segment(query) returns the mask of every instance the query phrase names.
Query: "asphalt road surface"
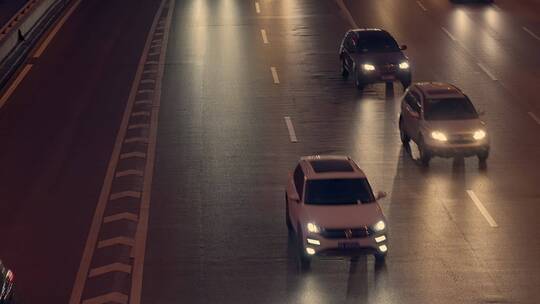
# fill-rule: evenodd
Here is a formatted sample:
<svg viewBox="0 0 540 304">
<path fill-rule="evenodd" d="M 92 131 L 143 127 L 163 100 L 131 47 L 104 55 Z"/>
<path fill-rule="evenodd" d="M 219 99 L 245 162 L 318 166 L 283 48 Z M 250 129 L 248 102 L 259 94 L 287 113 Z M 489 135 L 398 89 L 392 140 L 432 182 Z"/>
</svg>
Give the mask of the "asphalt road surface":
<svg viewBox="0 0 540 304">
<path fill-rule="evenodd" d="M 164 69 L 142 291 L 143 303 L 540 303 L 540 220 L 540 101 L 538 94 L 540 55 L 540 2 L 502 0 L 492 4 L 455 4 L 442 0 L 344 0 L 245 0 L 176 0 Z M 1 259 L 15 270 L 21 291 L 28 303 L 67 303 L 80 260 L 120 120 L 147 32 L 159 1 L 83 1 L 0 111 L 0 202 Z M 381 27 L 391 32 L 400 44 L 406 44 L 415 81 L 445 81 L 459 86 L 483 112 L 491 138 L 491 153 L 486 168 L 480 168 L 477 159 L 433 159 L 427 170 L 417 163 L 418 152 L 414 144 L 408 150 L 400 144 L 397 122 L 402 86 L 369 85 L 362 94 L 339 75 L 338 46 L 346 30 L 353 27 Z M 330 154 L 350 154 L 367 175 L 375 191 L 384 190 L 389 194 L 381 203 L 389 222 L 390 238 L 386 266 L 375 268 L 373 258 L 315 260 L 310 271 L 299 271 L 293 242 L 285 226 L 284 189 L 288 175 L 301 155 Z M 285 123 L 285 116 L 291 119 L 294 135 Z"/>
</svg>

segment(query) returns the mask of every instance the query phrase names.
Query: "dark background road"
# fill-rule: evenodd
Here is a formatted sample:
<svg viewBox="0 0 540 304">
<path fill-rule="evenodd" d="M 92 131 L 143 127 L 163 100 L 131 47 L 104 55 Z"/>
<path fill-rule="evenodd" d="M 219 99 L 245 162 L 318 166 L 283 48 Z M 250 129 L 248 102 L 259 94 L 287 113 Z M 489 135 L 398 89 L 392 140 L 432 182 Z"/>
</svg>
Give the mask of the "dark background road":
<svg viewBox="0 0 540 304">
<path fill-rule="evenodd" d="M 27 0 L 0 0 L 0 28 L 1 28 L 29 1 Z"/>
<path fill-rule="evenodd" d="M 343 2 L 350 16 L 333 0 L 183 0 L 176 0 L 169 40 L 163 85 L 142 295 L 142 303 L 538 303 L 540 299 L 540 221 L 540 136 L 540 101 L 537 87 L 540 82 L 540 2 L 502 0 L 492 4 L 455 4 L 442 0 L 372 0 Z M 32 60 L 33 67 L 0 112 L 0 230 L 3 235 L 0 258 L 14 270 L 24 303 L 67 303 L 118 128 L 147 32 L 160 0 L 112 1 L 83 0 L 40 58 Z M 361 27 L 382 27 L 392 33 L 400 44 L 407 44 L 415 81 L 450 81 L 465 91 L 484 114 L 493 143 L 487 169 L 479 168 L 476 158 L 457 160 L 435 158 L 427 170 L 416 164 L 417 149 L 413 144 L 410 153 L 400 144 L 397 123 L 401 85 L 386 91 L 384 85 L 369 86 L 362 94 L 339 75 L 338 45 L 352 22 Z M 381 203 L 390 225 L 390 251 L 385 267 L 374 268 L 373 258 L 316 260 L 309 272 L 298 271 L 293 240 L 288 237 L 284 215 L 284 184 L 301 154 L 350 154 L 367 174 L 375 191 L 386 190 L 389 195 Z M 469 194 L 474 194 L 499 226 L 492 228 Z M 291 143 L 284 117 L 291 117 L 299 142 Z M 271 68 L 276 69 L 279 83 L 272 77 Z M 264 43 L 260 30 L 265 30 L 268 43 Z"/>
</svg>

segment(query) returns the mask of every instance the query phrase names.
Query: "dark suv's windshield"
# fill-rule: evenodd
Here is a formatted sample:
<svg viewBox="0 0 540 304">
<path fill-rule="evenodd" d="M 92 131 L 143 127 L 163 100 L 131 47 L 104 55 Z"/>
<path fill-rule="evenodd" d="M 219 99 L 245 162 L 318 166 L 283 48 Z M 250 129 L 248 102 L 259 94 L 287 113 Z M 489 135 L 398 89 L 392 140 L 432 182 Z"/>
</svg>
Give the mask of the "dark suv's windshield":
<svg viewBox="0 0 540 304">
<path fill-rule="evenodd" d="M 314 180 L 308 180 L 306 184 L 306 195 L 305 200 L 306 204 L 321 205 L 333 205 L 350 204 L 369 203 L 375 201 L 372 191 L 367 179 L 363 178 L 358 178 L 354 179 L 336 179 Z"/>
<path fill-rule="evenodd" d="M 474 119 L 478 118 L 478 115 L 474 107 L 468 98 L 447 98 L 443 99 L 428 99 L 426 102 L 424 112 L 424 116 L 426 120 L 451 120 Z"/>
<path fill-rule="evenodd" d="M 380 31 L 376 31 L 372 32 L 364 32 L 358 33 L 357 37 L 358 37 L 356 45 L 357 45 L 357 51 L 362 52 L 396 52 L 400 51 L 399 47 L 394 39 L 388 34 L 384 32 Z"/>
</svg>

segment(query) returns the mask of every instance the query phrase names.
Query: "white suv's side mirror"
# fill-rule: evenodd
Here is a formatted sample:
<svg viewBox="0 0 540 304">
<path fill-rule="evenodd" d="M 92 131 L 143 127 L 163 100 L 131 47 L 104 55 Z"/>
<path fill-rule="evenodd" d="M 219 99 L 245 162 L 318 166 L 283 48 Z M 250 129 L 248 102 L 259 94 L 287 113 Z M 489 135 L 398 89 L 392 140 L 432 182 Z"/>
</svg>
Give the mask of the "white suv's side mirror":
<svg viewBox="0 0 540 304">
<path fill-rule="evenodd" d="M 376 200 L 379 200 L 386 197 L 387 195 L 387 193 L 383 191 L 380 191 L 377 193 Z"/>
</svg>

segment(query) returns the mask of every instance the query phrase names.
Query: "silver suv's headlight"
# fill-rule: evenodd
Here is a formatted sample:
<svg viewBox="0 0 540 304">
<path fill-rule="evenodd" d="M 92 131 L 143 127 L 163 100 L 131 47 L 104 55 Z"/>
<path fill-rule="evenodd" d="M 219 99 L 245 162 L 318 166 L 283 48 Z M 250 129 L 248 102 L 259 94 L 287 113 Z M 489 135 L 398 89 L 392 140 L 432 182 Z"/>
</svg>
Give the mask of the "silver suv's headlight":
<svg viewBox="0 0 540 304">
<path fill-rule="evenodd" d="M 375 66 L 371 64 L 363 64 L 362 67 L 363 70 L 368 71 L 373 71 L 375 70 Z"/>
<path fill-rule="evenodd" d="M 382 220 L 379 221 L 372 226 L 372 228 L 375 232 L 379 232 L 385 230 L 386 226 L 385 222 Z"/>
<path fill-rule="evenodd" d="M 405 69 L 409 69 L 409 67 L 410 67 L 408 62 L 406 61 L 404 61 L 399 64 L 399 68 L 404 70 Z"/>
<path fill-rule="evenodd" d="M 476 140 L 481 140 L 485 138 L 487 134 L 485 131 L 480 129 L 480 130 L 475 131 L 473 135 L 473 138 Z"/>
<path fill-rule="evenodd" d="M 307 223 L 306 227 L 308 231 L 308 232 L 313 233 L 319 233 L 320 231 L 320 227 L 314 223 L 310 222 L 308 223 Z"/>
</svg>

